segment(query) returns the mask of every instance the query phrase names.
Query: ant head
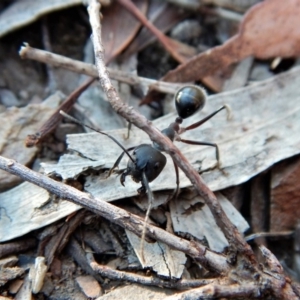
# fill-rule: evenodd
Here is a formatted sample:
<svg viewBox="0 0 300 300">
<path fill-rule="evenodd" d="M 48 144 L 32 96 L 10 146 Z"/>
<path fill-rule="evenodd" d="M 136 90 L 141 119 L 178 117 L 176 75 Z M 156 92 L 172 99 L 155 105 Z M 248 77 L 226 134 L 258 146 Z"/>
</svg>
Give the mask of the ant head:
<svg viewBox="0 0 300 300">
<path fill-rule="evenodd" d="M 175 103 L 177 112 L 179 116 L 183 119 L 190 117 L 192 115 L 200 109 L 204 108 L 206 97 L 206 93 L 204 89 L 198 86 L 192 85 L 188 85 L 190 86 L 181 87 L 183 88 L 179 89 L 175 95 Z"/>
</svg>

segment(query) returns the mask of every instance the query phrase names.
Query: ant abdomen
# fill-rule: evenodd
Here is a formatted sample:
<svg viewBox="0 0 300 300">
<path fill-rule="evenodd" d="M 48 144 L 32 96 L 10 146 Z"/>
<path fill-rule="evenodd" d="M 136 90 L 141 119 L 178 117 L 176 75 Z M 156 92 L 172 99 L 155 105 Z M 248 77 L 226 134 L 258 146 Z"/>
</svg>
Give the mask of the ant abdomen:
<svg viewBox="0 0 300 300">
<path fill-rule="evenodd" d="M 178 90 L 175 96 L 175 103 L 177 112 L 179 116 L 183 119 L 190 117 L 192 115 L 200 109 L 204 107 L 206 99 L 206 93 L 204 89 L 200 87 L 192 85 L 188 86 L 185 86 Z"/>
</svg>

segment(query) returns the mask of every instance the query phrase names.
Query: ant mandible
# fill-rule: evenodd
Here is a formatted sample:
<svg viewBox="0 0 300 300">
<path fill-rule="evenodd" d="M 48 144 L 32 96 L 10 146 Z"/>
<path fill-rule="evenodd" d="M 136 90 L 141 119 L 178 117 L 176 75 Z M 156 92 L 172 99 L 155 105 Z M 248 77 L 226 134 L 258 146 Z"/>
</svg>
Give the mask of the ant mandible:
<svg viewBox="0 0 300 300">
<path fill-rule="evenodd" d="M 112 174 L 113 170 L 117 168 L 125 153 L 129 158 L 126 169 L 121 173 L 120 180 L 123 187 L 127 176 L 130 175 L 134 181 L 138 183 L 141 182 L 142 186 L 138 190 L 138 194 L 143 194 L 147 191 L 149 195 L 149 198 L 154 198 L 148 184 L 157 178 L 165 166 L 167 160 L 159 145 L 155 143 L 151 144 L 144 144 L 126 149 L 115 138 L 110 135 L 85 124 L 61 111 L 60 113 L 67 118 L 74 122 L 89 128 L 108 137 L 114 141 L 123 151 L 109 172 L 108 177 Z M 229 108 L 225 105 L 201 120 L 185 128 L 180 126 L 185 118 L 189 117 L 204 107 L 206 99 L 206 93 L 203 88 L 193 85 L 188 85 L 179 89 L 175 95 L 175 104 L 178 116 L 173 123 L 161 131 L 162 133 L 172 141 L 179 141 L 187 144 L 209 146 L 215 147 L 216 153 L 216 167 L 220 168 L 220 157 L 218 145 L 215 143 L 182 139 L 179 135 L 187 131 L 199 127 L 223 109 L 227 109 Z M 178 167 L 173 159 L 176 176 L 176 188 L 172 196 L 177 196 L 179 189 L 179 176 Z M 129 151 L 133 151 L 131 156 Z"/>
</svg>

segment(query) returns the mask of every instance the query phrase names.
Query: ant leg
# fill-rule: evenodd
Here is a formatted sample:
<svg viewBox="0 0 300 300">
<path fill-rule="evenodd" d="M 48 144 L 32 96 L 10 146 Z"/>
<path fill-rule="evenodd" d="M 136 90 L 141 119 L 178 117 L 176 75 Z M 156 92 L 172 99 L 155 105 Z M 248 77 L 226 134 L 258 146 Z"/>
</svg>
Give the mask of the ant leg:
<svg viewBox="0 0 300 300">
<path fill-rule="evenodd" d="M 114 170 L 115 169 L 116 169 L 124 156 L 124 154 L 127 152 L 123 151 L 119 157 L 117 159 L 113 166 L 109 171 L 107 178 L 110 177 L 110 176 Z M 131 147 L 125 150 L 128 152 L 134 149 L 135 148 L 137 147 Z"/>
<path fill-rule="evenodd" d="M 176 177 L 176 187 L 171 196 L 169 198 L 168 196 L 167 202 L 172 199 L 177 199 L 179 192 L 179 182 L 180 184 L 179 177 L 179 172 L 178 167 L 174 160 L 173 161 L 173 157 L 172 159 L 174 166 Z"/>
<path fill-rule="evenodd" d="M 130 131 L 132 126 L 132 123 L 130 122 L 128 122 L 127 127 L 127 136 L 125 138 L 126 140 L 129 139 L 130 135 Z"/>
<path fill-rule="evenodd" d="M 221 165 L 220 158 L 219 148 L 217 144 L 216 143 L 202 142 L 195 141 L 189 140 L 179 139 L 178 141 L 188 144 L 194 145 L 198 145 L 209 146 L 215 147 L 216 151 L 216 158 L 217 162 L 216 167 L 220 169 Z"/>
<path fill-rule="evenodd" d="M 231 111 L 228 105 L 223 105 L 222 107 L 209 115 L 201 120 L 185 128 L 181 128 L 180 134 L 186 131 L 194 129 L 200 126 L 210 119 L 218 113 L 224 109 L 228 110 L 227 111 L 227 119 L 230 119 L 231 117 Z"/>
<path fill-rule="evenodd" d="M 150 214 L 154 200 L 153 192 L 152 191 L 149 185 L 149 183 L 144 170 L 143 169 L 142 176 L 142 183 L 145 188 L 147 192 L 148 198 L 148 207 L 144 221 L 144 224 L 141 237 L 141 242 L 140 246 L 141 256 L 142 263 L 144 264 L 145 260 L 144 253 L 144 247 L 146 231 L 147 226 Z"/>
</svg>

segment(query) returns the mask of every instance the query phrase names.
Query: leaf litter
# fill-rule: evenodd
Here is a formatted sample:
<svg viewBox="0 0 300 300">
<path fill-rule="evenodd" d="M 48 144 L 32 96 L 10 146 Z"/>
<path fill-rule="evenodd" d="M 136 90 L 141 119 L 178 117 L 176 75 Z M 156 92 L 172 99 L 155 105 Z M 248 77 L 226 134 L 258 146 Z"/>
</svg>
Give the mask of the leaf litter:
<svg viewBox="0 0 300 300">
<path fill-rule="evenodd" d="M 202 173 L 205 180 L 213 190 L 219 190 L 229 186 L 239 184 L 267 169 L 278 161 L 296 154 L 300 152 L 297 122 L 299 118 L 299 100 L 296 92 L 299 74 L 299 69 L 295 68 L 291 71 L 261 83 L 255 84 L 243 89 L 210 97 L 209 102 L 204 111 L 196 115 L 195 120 L 217 108 L 224 103 L 230 104 L 233 112 L 233 119 L 227 122 L 222 114 L 198 131 L 192 132 L 187 138 L 217 142 L 220 146 L 222 165 L 228 175 L 223 174 L 217 170 Z M 52 223 L 76 211 L 80 207 L 71 207 L 70 203 L 62 200 L 53 199 L 48 193 L 28 183 L 24 183 L 18 187 L 7 192 L 0 194 L 0 199 L 6 214 L 3 224 L 8 228 L 4 232 L 12 231 L 12 236 L 2 237 L 7 240 Z M 58 165 L 43 164 L 44 169 L 51 175 L 58 174 L 65 179 L 77 178 L 88 173 L 90 169 L 105 170 L 111 167 L 120 151 L 116 146 L 103 139 L 97 134 L 86 134 L 67 137 L 71 153 L 62 156 Z M 285 48 L 280 45 L 283 35 L 278 34 L 279 40 L 262 39 L 271 43 L 269 48 L 262 43 L 260 37 L 253 37 L 252 27 L 257 31 L 257 19 L 269 20 L 270 14 L 269 9 L 276 1 L 269 0 L 262 3 L 259 13 L 253 13 L 258 6 L 252 9 L 245 18 L 242 26 L 247 32 L 235 39 L 240 41 L 242 51 L 235 58 L 242 59 L 247 51 L 254 56 L 280 54 L 288 53 L 292 48 L 292 56 L 296 56 L 297 48 L 288 43 Z M 118 177 L 114 175 L 105 181 L 96 176 L 90 175 L 86 180 L 85 189 L 94 195 L 102 191 L 106 201 L 112 201 L 136 194 L 137 185 L 128 180 L 125 188 L 121 187 Z M 204 219 L 204 226 L 209 217 L 203 217 L 207 209 L 200 200 L 182 201 L 178 203 L 184 207 L 180 210 L 171 206 L 171 213 L 173 215 L 176 233 L 185 234 L 184 226 L 199 229 L 199 219 Z M 181 149 L 197 170 L 202 171 L 211 167 L 215 162 L 214 149 L 195 147 L 188 148 L 180 144 Z M 170 161 L 167 167 L 156 181 L 152 183 L 153 190 L 162 191 L 173 189 L 175 184 L 173 167 Z M 171 277 L 180 277 L 183 270 L 179 268 L 181 264 L 179 258 L 171 258 L 165 270 L 157 272 L 162 275 L 170 275 L 170 267 L 178 262 L 177 268 L 173 269 Z M 213 244 L 215 237 L 208 232 L 199 237 L 196 232 L 191 234 L 198 239 L 207 241 L 210 247 L 221 252 L 226 245 Z M 148 138 L 134 128 L 129 141 L 124 141 L 124 145 L 136 145 Z M 224 48 L 229 47 L 225 45 L 218 53 L 217 48 L 211 49 L 212 57 L 220 56 L 220 62 L 218 72 L 222 67 L 222 61 L 225 61 L 224 67 L 232 63 L 232 58 L 224 57 Z M 160 129 L 175 119 L 174 113 L 154 122 Z M 114 130 L 110 132 L 121 141 L 126 134 L 126 130 Z M 240 230 L 245 231 L 249 225 L 242 219 L 235 226 L 242 225 Z M 190 183 L 181 174 L 181 187 L 189 187 Z M 288 0 L 286 14 L 293 10 L 292 6 L 296 3 Z M 19 210 L 20 198 L 20 192 L 27 199 Z M 31 221 L 39 214 L 48 216 L 36 218 L 35 222 Z M 28 212 L 28 218 L 24 220 L 24 209 Z M 105 151 L 101 145 L 104 143 L 110 151 Z M 182 255 L 182 267 L 187 257 Z M 186 200 L 186 195 L 184 191 L 180 196 Z M 162 254 L 168 258 L 168 249 Z M 26 197 L 26 190 L 31 192 L 30 196 Z M 85 145 L 95 145 L 88 149 Z M 175 220 L 180 220 L 178 228 Z M 153 260 L 157 262 L 160 254 Z M 252 46 L 248 50 L 248 41 Z M 10 204 L 12 209 L 6 211 Z M 231 206 L 228 211 L 234 212 Z M 217 238 L 221 244 L 222 238 Z M 132 244 L 140 245 L 138 241 Z M 125 168 L 125 161 L 121 167 Z M 293 18 L 291 24 L 297 19 Z M 235 49 L 236 45 L 229 48 Z M 284 31 L 287 27 L 282 26 Z M 224 197 L 218 196 L 219 200 Z M 146 291 L 151 292 L 147 287 Z"/>
</svg>

